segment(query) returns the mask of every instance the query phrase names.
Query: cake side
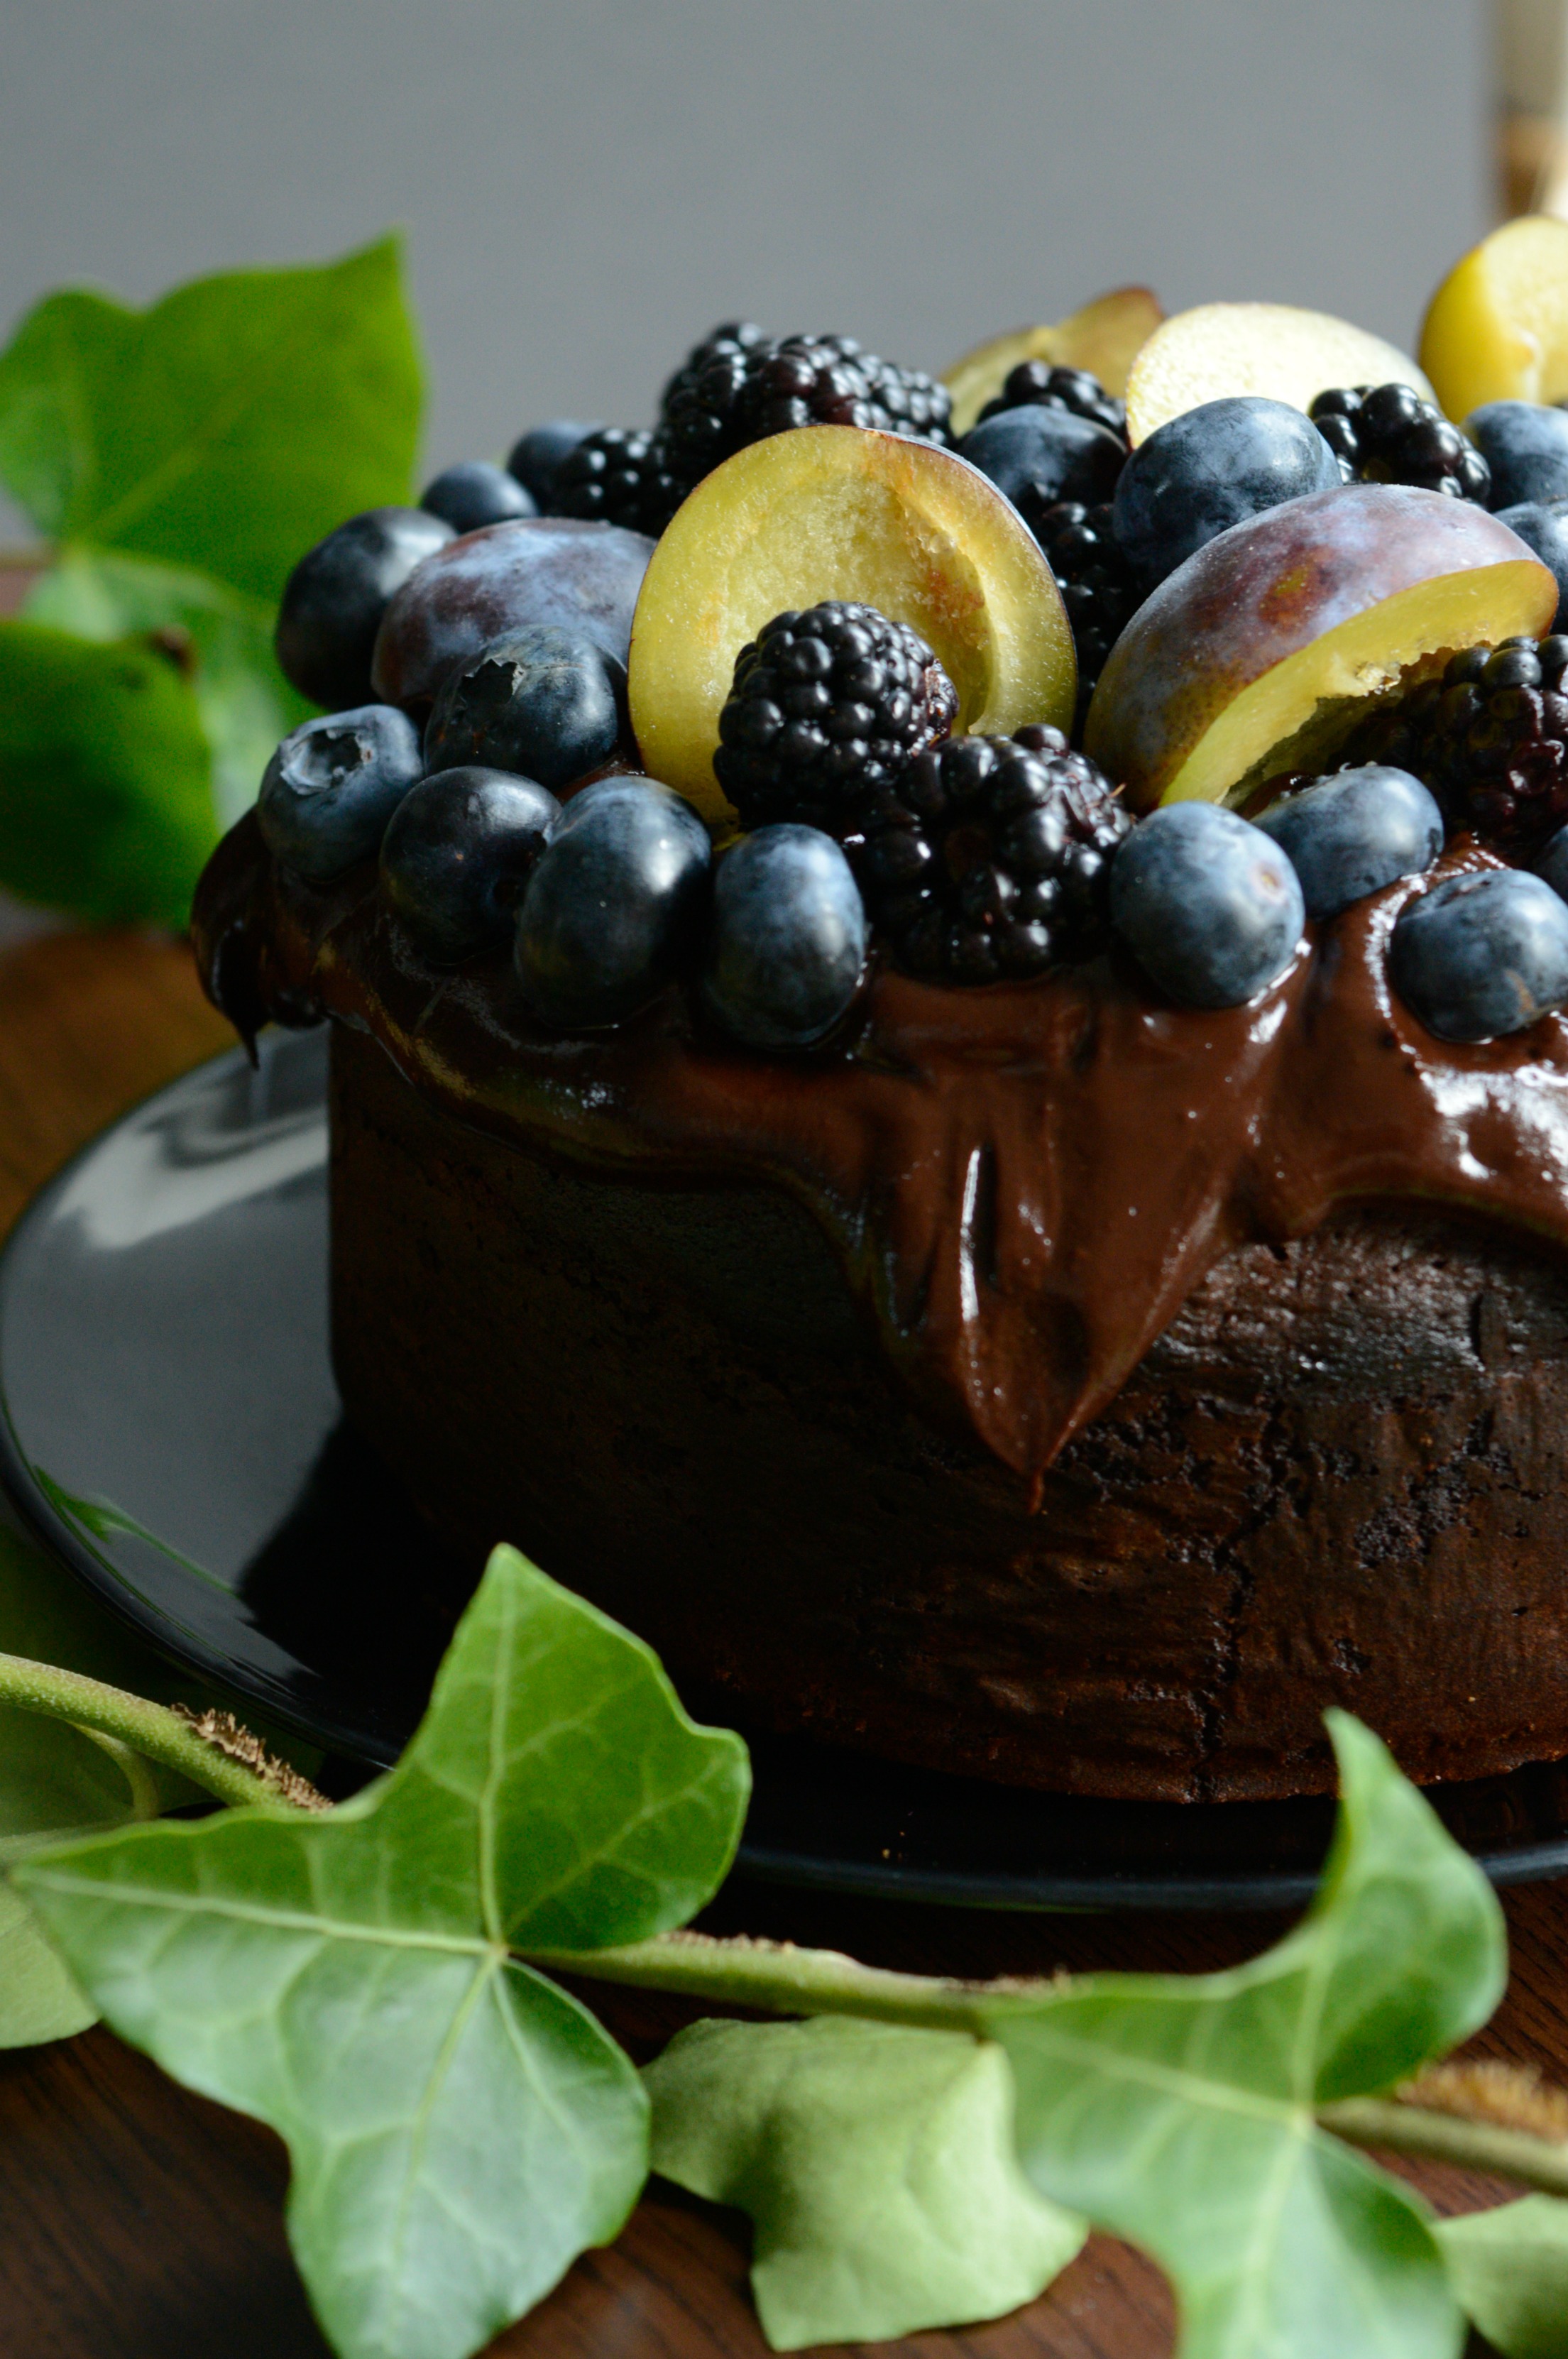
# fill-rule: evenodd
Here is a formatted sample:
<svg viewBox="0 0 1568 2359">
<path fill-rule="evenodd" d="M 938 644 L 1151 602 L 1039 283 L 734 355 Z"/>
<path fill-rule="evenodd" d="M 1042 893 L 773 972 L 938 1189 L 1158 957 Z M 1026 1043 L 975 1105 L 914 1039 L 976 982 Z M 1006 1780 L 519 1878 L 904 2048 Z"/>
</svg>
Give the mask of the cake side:
<svg viewBox="0 0 1568 2359">
<path fill-rule="evenodd" d="M 1264 1798 L 1332 1784 L 1320 1713 L 1337 1701 L 1370 1722 L 1418 1778 L 1471 1777 L 1568 1751 L 1563 1440 L 1568 1407 L 1568 1273 L 1549 1248 L 1427 1209 L 1379 1208 L 1327 1223 L 1299 1243 L 1242 1245 L 1215 1263 L 1111 1407 L 1061 1451 L 1031 1515 L 1030 1484 L 987 1451 L 956 1412 L 942 1426 L 913 1406 L 846 1288 L 819 1223 L 779 1187 L 715 1175 L 699 1188 L 595 1170 L 460 1122 L 407 1082 L 375 1039 L 333 1027 L 333 1353 L 345 1403 L 429 1517 L 473 1558 L 506 1536 L 652 1640 L 685 1688 L 749 1725 L 800 1730 L 899 1758 L 1056 1790 L 1164 1799 Z"/>
</svg>

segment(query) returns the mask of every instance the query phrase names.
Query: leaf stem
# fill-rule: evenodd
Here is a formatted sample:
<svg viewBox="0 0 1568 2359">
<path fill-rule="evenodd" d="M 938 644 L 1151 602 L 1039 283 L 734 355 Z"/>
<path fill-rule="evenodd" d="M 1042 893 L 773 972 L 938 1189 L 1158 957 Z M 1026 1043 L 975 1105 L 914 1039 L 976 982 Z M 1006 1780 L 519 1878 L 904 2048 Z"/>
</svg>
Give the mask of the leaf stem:
<svg viewBox="0 0 1568 2359">
<path fill-rule="evenodd" d="M 1484 2174 L 1501 2177 L 1553 2195 L 1568 2196 L 1568 2144 L 1388 2099 L 1345 2099 L 1317 2109 L 1318 2125 L 1355 2146 L 1448 2161 Z"/>
<path fill-rule="evenodd" d="M 979 1982 L 910 1974 L 864 1965 L 844 1953 L 744 1937 L 722 1937 L 680 1930 L 636 1943 L 586 1952 L 527 1950 L 526 1962 L 549 1971 L 787 2015 L 841 2013 L 921 2027 L 981 2032 L 999 2004 L 1032 2005 L 1063 1988 L 1062 1980 Z"/>
<path fill-rule="evenodd" d="M 216 1748 L 174 1711 L 82 1674 L 7 1654 L 0 1654 L 0 1703 L 74 1723 L 91 1734 L 114 1739 L 132 1752 L 178 1772 L 232 1807 L 260 1804 L 285 1810 L 296 1810 L 267 1775 Z"/>
</svg>

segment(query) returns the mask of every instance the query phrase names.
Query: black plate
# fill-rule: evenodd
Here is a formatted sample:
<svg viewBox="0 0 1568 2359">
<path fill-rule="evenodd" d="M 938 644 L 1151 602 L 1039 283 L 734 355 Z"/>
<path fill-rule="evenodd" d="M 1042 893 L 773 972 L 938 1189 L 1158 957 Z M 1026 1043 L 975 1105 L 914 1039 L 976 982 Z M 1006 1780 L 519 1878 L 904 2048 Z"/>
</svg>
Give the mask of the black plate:
<svg viewBox="0 0 1568 2359">
<path fill-rule="evenodd" d="M 325 1034 L 265 1036 L 256 1071 L 236 1050 L 166 1090 L 90 1147 L 30 1207 L 0 1264 L 0 1475 L 27 1522 L 45 1543 L 165 1654 L 209 1673 L 361 1770 L 391 1763 L 417 1720 L 451 1627 L 454 1574 L 365 1443 L 342 1421 L 326 1347 Z M 757 1788 L 739 1864 L 753 1875 L 822 1888 L 997 1908 L 1293 1907 L 1309 1895 L 1329 1836 L 1331 1804 L 1132 1805 L 1027 1794 L 799 1744 L 756 1742 Z M 1498 1883 L 1568 1874 L 1568 1771 L 1551 1766 L 1433 1793 L 1443 1817 Z"/>
</svg>

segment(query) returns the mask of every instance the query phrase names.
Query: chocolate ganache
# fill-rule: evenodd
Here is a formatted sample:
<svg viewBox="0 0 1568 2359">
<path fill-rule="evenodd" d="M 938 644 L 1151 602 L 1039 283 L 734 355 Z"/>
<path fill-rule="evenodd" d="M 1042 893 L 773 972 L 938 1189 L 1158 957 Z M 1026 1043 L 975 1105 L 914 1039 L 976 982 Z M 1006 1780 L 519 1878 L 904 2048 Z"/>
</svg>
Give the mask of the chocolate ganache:
<svg viewBox="0 0 1568 2359">
<path fill-rule="evenodd" d="M 1205 1799 L 1321 1789 L 1332 1777 L 1320 1714 L 1334 1701 L 1364 1712 L 1418 1777 L 1472 1777 L 1568 1752 L 1562 1433 L 1568 1392 L 1568 1020 L 1475 1048 L 1433 1039 L 1390 992 L 1387 942 L 1403 904 L 1455 869 L 1496 864 L 1474 842 L 1315 928 L 1273 989 L 1223 1013 L 1170 1007 L 1115 953 L 1033 984 L 958 991 L 877 973 L 850 1031 L 810 1058 L 768 1059 L 724 1045 L 674 988 L 616 1032 L 567 1038 L 531 1019 L 502 951 L 444 973 L 420 959 L 365 867 L 318 891 L 277 867 L 247 817 L 213 855 L 198 896 L 194 932 L 207 990 L 245 1037 L 266 1021 L 334 1020 L 334 1349 L 345 1402 L 432 1516 L 470 1550 L 508 1536 L 649 1636 L 684 1683 L 742 1719 L 1012 1781 L 1091 1793 Z M 680 1205 L 708 1190 L 716 1270 L 726 1221 L 783 1196 L 806 1210 L 879 1339 L 862 1361 L 823 1310 L 817 1342 L 709 1315 L 716 1277 L 648 1234 L 616 1244 L 628 1200 Z M 748 1250 L 813 1300 L 811 1239 L 768 1240 Z M 696 1418 L 713 1440 L 670 1473 Z M 579 1411 L 571 1445 L 559 1444 L 561 1401 Z"/>
<path fill-rule="evenodd" d="M 724 1169 L 784 1183 L 821 1220 L 910 1390 L 955 1399 L 988 1450 L 1032 1478 L 1110 1401 L 1210 1265 L 1239 1242 L 1301 1237 L 1344 1204 L 1410 1197 L 1442 1201 L 1568 1243 L 1568 1017 L 1550 1015 L 1527 1033 L 1475 1048 L 1437 1041 L 1401 1006 L 1387 980 L 1387 940 L 1405 902 L 1451 873 L 1503 864 L 1466 841 L 1425 877 L 1404 879 L 1310 933 L 1282 980 L 1247 1006 L 1206 1012 L 1160 1005 L 1129 962 L 1109 956 L 1028 985 L 959 992 L 879 973 L 853 1038 L 813 1060 L 774 1060 L 738 1051 L 695 1028 L 683 995 L 670 989 L 636 1022 L 593 1038 L 561 1038 L 538 1026 L 513 986 L 504 953 L 448 973 L 422 962 L 362 870 L 328 892 L 312 891 L 276 867 L 246 818 L 209 868 L 195 910 L 197 950 L 211 996 L 248 1038 L 268 1018 L 297 1025 L 330 1016 L 375 1035 L 406 1079 L 444 1110 L 501 1136 L 676 1178 Z"/>
</svg>

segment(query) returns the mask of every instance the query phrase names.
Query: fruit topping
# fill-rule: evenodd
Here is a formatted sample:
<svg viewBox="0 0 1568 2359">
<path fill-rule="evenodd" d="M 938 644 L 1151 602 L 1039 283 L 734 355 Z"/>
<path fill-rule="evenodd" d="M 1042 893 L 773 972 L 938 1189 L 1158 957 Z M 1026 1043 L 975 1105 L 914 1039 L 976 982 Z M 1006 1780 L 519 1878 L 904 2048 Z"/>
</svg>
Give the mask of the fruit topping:
<svg viewBox="0 0 1568 2359">
<path fill-rule="evenodd" d="M 788 611 L 772 618 L 737 657 L 731 692 L 721 712 L 713 772 L 746 828 L 793 819 L 842 838 L 860 828 L 868 796 L 897 786 L 915 754 L 950 732 L 957 711 L 956 690 L 920 634 L 864 603 L 829 600 L 801 613 Z"/>
<path fill-rule="evenodd" d="M 284 589 L 275 633 L 276 656 L 286 677 L 300 694 L 329 708 L 346 709 L 368 701 L 373 695 L 372 658 L 377 633 L 390 600 L 422 561 L 453 538 L 451 526 L 422 509 L 390 506 L 369 510 L 346 520 L 297 562 Z"/>
<path fill-rule="evenodd" d="M 826 424 L 879 429 L 945 443 L 951 406 L 946 388 L 922 372 L 907 370 L 864 352 L 854 339 L 840 336 L 766 338 L 751 325 L 721 328 L 696 348 L 666 388 L 662 405 L 662 443 L 671 473 L 693 485 L 738 450 L 790 429 Z"/>
<path fill-rule="evenodd" d="M 1440 287 L 1428 310 L 1421 340 L 1421 361 L 1436 389 L 1436 397 L 1451 417 L 1465 419 L 1479 406 L 1508 397 L 1549 404 L 1568 397 L 1568 223 L 1538 214 L 1509 221 L 1464 257 Z"/>
<path fill-rule="evenodd" d="M 1536 863 L 1536 872 L 1568 903 L 1568 825 L 1550 838 Z"/>
<path fill-rule="evenodd" d="M 952 453 L 917 440 L 838 426 L 785 433 L 737 453 L 699 485 L 656 547 L 637 604 L 628 679 L 632 722 L 646 766 L 716 818 L 729 808 L 713 773 L 720 712 L 730 697 L 736 655 L 775 615 L 831 601 L 866 603 L 925 639 L 956 690 L 961 725 L 1000 734 L 1031 720 L 1071 724 L 1076 672 L 1069 624 L 1044 555 L 1015 510 L 988 480 Z"/>
<path fill-rule="evenodd" d="M 1134 828 L 1117 852 L 1110 871 L 1109 910 L 1115 929 L 1156 984 L 1180 1004 L 1215 1008 L 1241 1005 L 1279 979 L 1292 961 L 1306 917 L 1302 891 L 1288 855 L 1271 837 L 1229 810 L 1206 803 L 1184 802 L 1159 810 Z"/>
<path fill-rule="evenodd" d="M 1469 503 L 1400 485 L 1353 484 L 1274 507 L 1208 542 L 1145 601 L 1111 653 L 1090 707 L 1084 748 L 1138 810 L 1169 799 L 1244 802 L 1258 785 L 1284 771 L 1325 771 L 1374 700 L 1432 670 L 1453 647 L 1547 629 L 1558 601 L 1554 578 L 1497 519 Z M 1380 745 L 1358 750 L 1352 758 L 1389 762 L 1425 776 L 1419 764 Z"/>
<path fill-rule="evenodd" d="M 1545 502 L 1568 497 L 1568 413 L 1558 408 L 1510 398 L 1483 405 L 1466 419 L 1465 430 L 1488 465 L 1492 487 L 1490 504 L 1497 511 L 1523 503 Z"/>
<path fill-rule="evenodd" d="M 622 752 L 625 670 L 590 636 L 546 625 L 515 631 L 492 641 L 449 675 L 435 701 L 425 734 L 425 761 L 431 771 L 477 764 L 519 774 L 556 791 Z"/>
<path fill-rule="evenodd" d="M 452 464 L 432 479 L 421 495 L 420 506 L 448 523 L 457 534 L 462 535 L 495 523 L 537 514 L 536 504 L 527 488 L 506 470 L 486 462 L 471 461 Z"/>
<path fill-rule="evenodd" d="M 1475 646 L 1453 656 L 1440 677 L 1424 682 L 1396 705 L 1377 711 L 1355 733 L 1345 748 L 1345 758 L 1394 763 L 1425 781 L 1439 799 L 1452 832 L 1470 831 L 1503 847 L 1529 849 L 1568 821 L 1568 636 L 1515 636 L 1495 647 Z"/>
<path fill-rule="evenodd" d="M 1129 561 L 1115 538 L 1111 503 L 1087 507 L 1078 502 L 1062 502 L 1046 509 L 1033 527 L 1059 587 L 1073 631 L 1078 667 L 1078 701 L 1074 734 L 1080 734 L 1093 691 L 1111 648 L 1141 602 L 1142 594 Z"/>
<path fill-rule="evenodd" d="M 866 968 L 867 929 L 865 909 L 848 860 L 834 840 L 811 826 L 787 823 L 765 826 L 737 842 L 720 860 L 714 880 L 712 921 L 702 980 L 703 1000 L 723 1027 L 744 1043 L 768 1049 L 801 1049 L 816 1044 L 844 1017 L 859 990 Z"/>
<path fill-rule="evenodd" d="M 1012 370 L 1026 360 L 1036 360 L 1093 374 L 1111 397 L 1123 396 L 1134 357 L 1165 316 L 1156 298 L 1148 288 L 1130 286 L 1103 296 L 1060 322 L 1019 329 L 975 347 L 943 374 L 953 404 L 950 431 L 961 437 L 977 421 L 984 406 L 1000 392 Z"/>
<path fill-rule="evenodd" d="M 1211 400 L 1177 416 L 1150 434 L 1127 461 L 1115 490 L 1113 527 L 1119 544 L 1143 583 L 1152 588 L 1215 536 L 1282 503 L 1341 486 L 1339 462 L 1318 429 L 1302 412 L 1279 401 L 1248 395 Z"/>
<path fill-rule="evenodd" d="M 437 962 L 456 962 L 507 936 L 515 924 L 517 902 L 561 808 L 554 796 L 531 779 L 480 766 L 463 766 L 427 777 L 410 789 L 394 811 L 382 842 L 379 875 L 388 899 L 427 955 Z"/>
<path fill-rule="evenodd" d="M 1317 781 L 1275 803 L 1259 815 L 1255 824 L 1282 847 L 1297 874 L 1309 919 L 1325 919 L 1403 876 L 1424 873 L 1441 854 L 1446 838 L 1441 810 L 1428 788 L 1405 770 L 1367 764 Z"/>
<path fill-rule="evenodd" d="M 600 423 L 563 420 L 550 420 L 524 433 L 514 445 L 507 458 L 507 471 L 528 490 L 540 514 L 556 514 L 555 501 L 558 474 L 564 460 L 584 439 L 602 430 Z"/>
<path fill-rule="evenodd" d="M 1127 459 L 1126 444 L 1104 426 L 1065 409 L 1029 405 L 1000 411 L 976 427 L 964 440 L 961 454 L 996 484 L 1037 534 L 1045 509 L 1063 500 L 1096 505 L 1111 499 Z"/>
<path fill-rule="evenodd" d="M 1126 388 L 1129 439 L 1136 447 L 1170 419 L 1222 397 L 1252 395 L 1269 397 L 1306 412 L 1315 396 L 1329 386 L 1398 382 L 1432 399 L 1432 389 L 1413 362 L 1389 343 L 1331 315 L 1271 303 L 1214 302 L 1176 315 L 1156 330 L 1138 353 Z"/>
<path fill-rule="evenodd" d="M 1109 394 L 1097 377 L 1083 369 L 1061 366 L 1040 359 L 1025 359 L 1008 372 L 999 394 L 989 400 L 980 411 L 978 424 L 1010 408 L 1030 405 L 1068 412 L 1098 423 L 1126 441 L 1126 403 Z"/>
<path fill-rule="evenodd" d="M 626 661 L 632 614 L 653 546 L 646 538 L 601 524 L 556 517 L 517 518 L 452 542 L 420 565 L 389 603 L 376 645 L 374 672 L 378 695 L 415 710 L 430 706 L 449 674 L 495 639 L 512 631 L 544 625 L 588 636 L 621 665 Z"/>
<path fill-rule="evenodd" d="M 1037 976 L 1067 960 L 1090 956 L 1104 945 L 1109 862 L 1130 824 L 1106 779 L 1052 727 L 1021 729 L 1015 739 L 982 736 L 953 737 L 917 756 L 900 782 L 873 799 L 857 864 L 874 922 L 902 968 L 920 976 L 966 985 Z"/>
<path fill-rule="evenodd" d="M 528 881 L 518 915 L 515 965 L 526 998 L 546 1021 L 566 1030 L 610 1026 L 633 1014 L 693 960 L 708 900 L 711 848 L 707 832 L 691 805 L 667 787 L 648 778 L 610 777 L 587 786 L 566 806 Z"/>
<path fill-rule="evenodd" d="M 1396 992 L 1430 1032 L 1447 1040 L 1478 1043 L 1521 1031 L 1568 1000 L 1568 907 L 1541 877 L 1509 868 L 1452 875 L 1405 907 L 1393 930 L 1388 970 Z"/>
<path fill-rule="evenodd" d="M 390 707 L 374 704 L 307 721 L 284 738 L 267 764 L 258 796 L 257 821 L 264 841 L 277 858 L 310 884 L 324 884 L 376 851 L 394 811 L 421 775 L 423 766 L 418 734 L 405 714 Z"/>
<path fill-rule="evenodd" d="M 1315 397 L 1309 414 L 1356 480 L 1408 484 L 1490 506 L 1493 479 L 1486 460 L 1441 412 L 1405 384 L 1328 389 Z"/>
<path fill-rule="evenodd" d="M 606 427 L 587 434 L 561 462 L 554 477 L 553 509 L 559 515 L 602 521 L 658 538 L 691 486 L 688 479 L 671 473 L 666 439 L 659 433 Z"/>
</svg>

